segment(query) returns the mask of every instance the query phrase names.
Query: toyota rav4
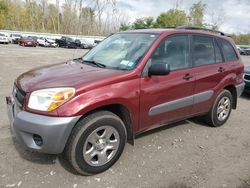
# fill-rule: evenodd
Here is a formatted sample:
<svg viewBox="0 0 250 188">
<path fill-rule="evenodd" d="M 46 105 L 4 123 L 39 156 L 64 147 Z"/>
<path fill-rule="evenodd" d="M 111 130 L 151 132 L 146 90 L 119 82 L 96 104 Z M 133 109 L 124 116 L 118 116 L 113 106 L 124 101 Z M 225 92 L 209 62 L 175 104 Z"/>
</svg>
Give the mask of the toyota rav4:
<svg viewBox="0 0 250 188">
<path fill-rule="evenodd" d="M 103 172 L 114 164 L 120 156 L 124 148 L 126 142 L 134 144 L 134 136 L 147 130 L 192 117 L 202 115 L 208 124 L 215 127 L 223 125 L 228 119 L 232 109 L 236 109 L 238 97 L 244 89 L 244 68 L 233 40 L 222 33 L 193 27 L 181 27 L 174 29 L 157 29 L 126 31 L 111 35 L 82 57 L 64 63 L 47 66 L 31 70 L 21 75 L 16 79 L 12 95 L 6 98 L 11 129 L 18 141 L 26 148 L 45 153 L 58 154 L 62 153 L 75 170 L 80 174 L 89 175 Z"/>
</svg>

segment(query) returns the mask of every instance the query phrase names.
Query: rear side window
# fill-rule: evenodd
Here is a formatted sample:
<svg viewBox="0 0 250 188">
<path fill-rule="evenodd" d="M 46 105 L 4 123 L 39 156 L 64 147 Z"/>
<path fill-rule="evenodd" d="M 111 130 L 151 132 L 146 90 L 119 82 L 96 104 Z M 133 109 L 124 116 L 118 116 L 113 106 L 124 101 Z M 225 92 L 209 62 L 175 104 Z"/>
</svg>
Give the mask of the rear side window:
<svg viewBox="0 0 250 188">
<path fill-rule="evenodd" d="M 224 55 L 225 61 L 236 61 L 238 59 L 236 53 L 234 49 L 230 43 L 222 39 L 220 39 L 221 47 Z"/>
<path fill-rule="evenodd" d="M 213 43 L 213 39 L 212 37 L 202 36 L 194 36 L 193 39 L 193 58 L 194 66 L 200 66 L 204 65 L 213 64 L 215 63 L 215 52 Z"/>
</svg>

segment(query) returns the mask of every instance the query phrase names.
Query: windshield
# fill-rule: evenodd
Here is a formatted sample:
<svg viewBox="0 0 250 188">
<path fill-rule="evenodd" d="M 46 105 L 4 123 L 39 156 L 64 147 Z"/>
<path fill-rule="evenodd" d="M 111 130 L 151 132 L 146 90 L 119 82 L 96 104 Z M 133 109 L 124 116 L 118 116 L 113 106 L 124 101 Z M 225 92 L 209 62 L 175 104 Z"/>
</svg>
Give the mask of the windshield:
<svg viewBox="0 0 250 188">
<path fill-rule="evenodd" d="M 73 39 L 68 37 L 62 37 L 62 40 L 67 40 L 65 41 L 73 42 Z"/>
<path fill-rule="evenodd" d="M 156 39 L 159 36 L 156 34 L 152 34 L 130 33 L 118 33 L 120 34 L 115 34 L 109 37 L 99 44 L 83 57 L 83 61 L 93 61 L 97 63 L 103 64 L 107 68 L 123 70 L 133 70 L 145 54 L 151 45 Z"/>
<path fill-rule="evenodd" d="M 37 40 L 38 37 L 34 36 L 28 36 L 28 39 Z"/>
</svg>

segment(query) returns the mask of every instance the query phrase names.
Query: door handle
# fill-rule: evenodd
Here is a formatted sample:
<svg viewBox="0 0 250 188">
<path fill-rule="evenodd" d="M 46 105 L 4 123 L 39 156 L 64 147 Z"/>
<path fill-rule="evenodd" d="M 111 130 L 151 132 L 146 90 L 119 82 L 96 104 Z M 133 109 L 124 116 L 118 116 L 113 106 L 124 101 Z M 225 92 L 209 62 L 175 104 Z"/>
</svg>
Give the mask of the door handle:
<svg viewBox="0 0 250 188">
<path fill-rule="evenodd" d="M 188 73 L 184 75 L 183 78 L 183 79 L 188 80 L 193 77 L 193 76 Z"/>
<path fill-rule="evenodd" d="M 221 67 L 219 67 L 218 72 L 224 72 L 225 70 L 225 68 Z"/>
</svg>

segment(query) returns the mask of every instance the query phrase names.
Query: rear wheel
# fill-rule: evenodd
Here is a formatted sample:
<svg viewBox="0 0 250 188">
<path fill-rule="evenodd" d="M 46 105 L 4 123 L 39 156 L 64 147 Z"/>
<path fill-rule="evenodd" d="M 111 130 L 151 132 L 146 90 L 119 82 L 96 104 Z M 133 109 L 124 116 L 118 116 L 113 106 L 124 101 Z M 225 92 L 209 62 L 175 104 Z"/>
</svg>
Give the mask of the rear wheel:
<svg viewBox="0 0 250 188">
<path fill-rule="evenodd" d="M 232 102 L 233 100 L 231 92 L 227 90 L 223 90 L 219 95 L 215 101 L 209 113 L 207 114 L 206 119 L 207 123 L 212 126 L 217 127 L 223 125 L 228 119 L 231 113 L 232 107 Z"/>
<path fill-rule="evenodd" d="M 124 124 L 120 118 L 114 114 L 110 112 L 106 111 L 101 111 L 90 115 L 79 121 L 74 128 L 66 145 L 64 153 L 66 158 L 74 169 L 79 173 L 83 175 L 90 175 L 99 173 L 104 171 L 111 167 L 119 158 L 124 148 L 126 141 L 126 130 Z"/>
</svg>

